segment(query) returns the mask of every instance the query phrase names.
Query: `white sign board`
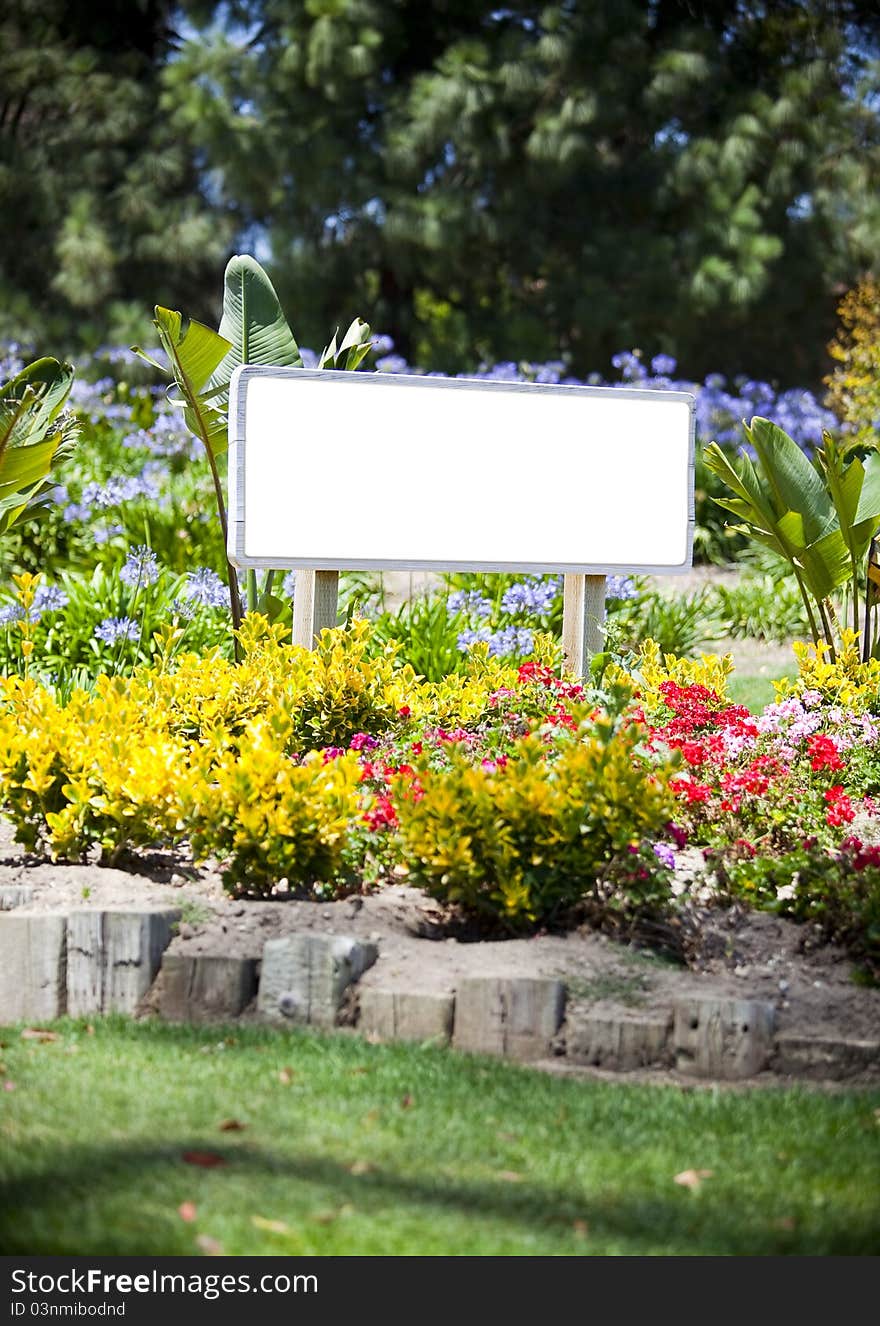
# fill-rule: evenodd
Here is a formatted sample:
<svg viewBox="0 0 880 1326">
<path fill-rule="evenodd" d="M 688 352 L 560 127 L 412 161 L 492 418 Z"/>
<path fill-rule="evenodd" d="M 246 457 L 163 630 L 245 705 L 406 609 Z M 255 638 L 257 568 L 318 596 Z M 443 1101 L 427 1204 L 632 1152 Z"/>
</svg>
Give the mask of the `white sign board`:
<svg viewBox="0 0 880 1326">
<path fill-rule="evenodd" d="M 245 366 L 233 375 L 230 398 L 229 557 L 240 568 L 435 569 L 599 574 L 617 571 L 678 572 L 691 565 L 693 526 L 694 397 L 686 393 Z"/>
</svg>

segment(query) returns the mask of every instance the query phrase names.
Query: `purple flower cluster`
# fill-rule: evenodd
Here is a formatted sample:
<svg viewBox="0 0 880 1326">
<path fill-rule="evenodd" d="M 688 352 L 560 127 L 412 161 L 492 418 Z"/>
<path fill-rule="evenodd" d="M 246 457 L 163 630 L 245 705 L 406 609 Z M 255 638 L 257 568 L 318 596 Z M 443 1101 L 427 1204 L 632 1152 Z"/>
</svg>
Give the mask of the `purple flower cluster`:
<svg viewBox="0 0 880 1326">
<path fill-rule="evenodd" d="M 549 612 L 561 586 L 561 576 L 546 578 L 532 578 L 518 582 L 510 586 L 504 593 L 501 604 L 502 610 L 512 615 L 518 615 L 526 613 L 542 616 Z"/>
<path fill-rule="evenodd" d="M 450 612 L 455 613 L 463 613 L 476 618 L 488 618 L 492 612 L 492 602 L 478 590 L 458 590 L 450 594 L 447 601 Z"/>
<path fill-rule="evenodd" d="M 64 512 L 68 521 L 85 520 L 92 517 L 96 511 L 109 510 L 139 498 L 155 501 L 158 496 L 158 489 L 153 481 L 143 476 L 138 477 L 134 476 L 112 476 L 103 482 L 91 481 L 85 484 L 82 490 L 80 502 L 69 504 Z"/>
<path fill-rule="evenodd" d="M 109 617 L 100 622 L 96 627 L 94 633 L 94 638 L 103 643 L 110 645 L 115 644 L 122 640 L 129 641 L 135 641 L 139 638 L 140 630 L 139 624 L 134 620 L 128 617 Z"/>
<path fill-rule="evenodd" d="M 228 590 L 220 576 L 211 568 L 200 568 L 199 570 L 189 573 L 181 591 L 183 597 L 191 607 L 196 605 L 211 608 L 224 607 L 228 602 Z"/>
<path fill-rule="evenodd" d="M 605 593 L 606 599 L 613 599 L 623 601 L 632 600 L 638 598 L 639 594 L 638 588 L 632 578 L 625 575 L 613 574 L 606 577 L 606 586 Z"/>
<path fill-rule="evenodd" d="M 489 645 L 489 654 L 493 656 L 526 656 L 532 653 L 534 646 L 533 632 L 529 628 L 509 626 L 494 631 L 485 626 L 474 630 L 465 630 L 458 635 L 457 646 L 460 652 L 467 652 L 474 644 L 483 642 Z"/>
<path fill-rule="evenodd" d="M 69 603 L 69 596 L 58 586 L 40 583 L 35 591 L 33 603 L 27 614 L 18 601 L 7 602 L 0 607 L 0 626 L 6 626 L 25 619 L 33 623 L 38 622 L 44 614 L 62 610 Z"/>
<path fill-rule="evenodd" d="M 159 576 L 159 568 L 156 556 L 153 550 L 143 545 L 132 548 L 120 572 L 120 579 L 126 586 L 135 588 L 149 586 L 155 584 Z"/>
<path fill-rule="evenodd" d="M 201 443 L 188 432 L 177 414 L 165 411 L 157 413 L 153 423 L 147 428 L 142 428 L 126 435 L 123 439 L 123 444 L 126 448 L 145 451 L 155 457 L 164 458 L 176 456 L 195 458 L 200 454 Z"/>
</svg>

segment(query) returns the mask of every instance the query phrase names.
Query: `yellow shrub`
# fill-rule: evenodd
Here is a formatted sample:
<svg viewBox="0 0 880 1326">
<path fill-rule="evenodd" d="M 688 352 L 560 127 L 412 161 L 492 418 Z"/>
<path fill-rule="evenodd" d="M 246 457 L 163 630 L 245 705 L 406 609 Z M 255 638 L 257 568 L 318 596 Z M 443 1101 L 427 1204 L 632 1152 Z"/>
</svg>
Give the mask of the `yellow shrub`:
<svg viewBox="0 0 880 1326">
<path fill-rule="evenodd" d="M 606 669 L 604 678 L 607 683 L 622 682 L 638 693 L 643 707 L 648 715 L 663 703 L 659 690 L 661 684 L 670 680 L 681 686 L 699 685 L 712 689 L 723 703 L 727 697 L 727 682 L 734 669 L 732 656 L 727 654 L 723 656 L 702 654 L 698 660 L 677 657 L 671 654 L 662 654 L 659 646 L 652 638 L 642 642 L 638 658 L 632 672 L 628 673 L 612 663 Z"/>
<path fill-rule="evenodd" d="M 798 641 L 792 646 L 798 663 L 798 676 L 794 679 L 783 679 L 774 683 L 778 698 L 810 691 L 819 692 L 825 700 L 832 701 L 857 712 L 876 708 L 880 692 L 880 660 L 872 659 L 865 663 L 860 660 L 859 637 L 852 629 L 842 628 L 841 633 L 841 645 L 833 662 L 829 659 L 830 649 L 823 641 L 815 646 Z"/>
</svg>

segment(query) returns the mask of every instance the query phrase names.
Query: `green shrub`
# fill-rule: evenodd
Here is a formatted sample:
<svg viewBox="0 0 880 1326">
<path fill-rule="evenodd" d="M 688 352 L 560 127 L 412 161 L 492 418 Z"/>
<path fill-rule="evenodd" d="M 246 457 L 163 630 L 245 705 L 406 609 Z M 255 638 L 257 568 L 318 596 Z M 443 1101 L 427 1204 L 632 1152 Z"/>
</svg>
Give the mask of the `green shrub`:
<svg viewBox="0 0 880 1326">
<path fill-rule="evenodd" d="M 650 870 L 642 855 L 644 839 L 658 835 L 674 814 L 665 770 L 647 770 L 635 753 L 643 734 L 641 727 L 602 717 L 556 745 L 555 759 L 541 728 L 523 739 L 509 759 L 474 764 L 464 750 L 451 754 L 448 769 L 434 770 L 416 765 L 417 781 L 405 780 L 396 784 L 395 799 L 403 860 L 414 883 L 424 887 L 435 898 L 460 905 L 467 912 L 505 924 L 511 930 L 554 921 L 583 901 L 603 911 L 660 907 L 670 900 L 669 875 L 652 853 Z M 624 884 L 605 882 L 609 874 L 621 875 L 620 862 L 639 857 Z"/>
<path fill-rule="evenodd" d="M 769 572 L 746 575 L 737 585 L 717 584 L 714 588 L 714 606 L 717 616 L 721 618 L 729 635 L 738 638 L 758 638 L 776 642 L 783 642 L 808 630 L 803 601 L 795 583 L 788 579 L 780 579 Z"/>
<path fill-rule="evenodd" d="M 778 857 L 754 856 L 749 853 L 708 854 L 707 867 L 714 878 L 716 888 L 725 895 L 803 922 L 817 925 L 827 940 L 841 944 L 863 967 L 863 972 L 872 983 L 880 982 L 880 845 L 866 845 L 854 837 L 848 837 L 835 852 L 828 852 L 809 840 L 800 848 Z"/>
</svg>

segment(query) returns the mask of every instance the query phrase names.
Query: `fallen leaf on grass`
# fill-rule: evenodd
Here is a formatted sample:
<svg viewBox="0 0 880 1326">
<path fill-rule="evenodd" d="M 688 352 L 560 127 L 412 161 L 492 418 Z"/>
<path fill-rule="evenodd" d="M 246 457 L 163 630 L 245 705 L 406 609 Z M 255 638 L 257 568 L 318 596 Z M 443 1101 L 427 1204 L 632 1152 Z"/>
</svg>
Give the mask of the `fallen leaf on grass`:
<svg viewBox="0 0 880 1326">
<path fill-rule="evenodd" d="M 281 1084 L 285 1086 L 291 1085 L 296 1075 L 295 1071 L 291 1068 L 285 1067 L 280 1070 L 278 1074 L 278 1079 Z"/>
<path fill-rule="evenodd" d="M 674 1177 L 673 1181 L 677 1184 L 695 1192 L 699 1190 L 703 1181 L 708 1178 L 713 1176 L 713 1171 L 708 1169 L 690 1169 L 681 1172 Z"/>
<path fill-rule="evenodd" d="M 338 1208 L 315 1212 L 310 1217 L 310 1219 L 320 1224 L 326 1225 L 332 1223 L 339 1218 L 350 1215 L 355 1211 L 353 1207 L 350 1203 L 345 1203 Z"/>
<path fill-rule="evenodd" d="M 224 1157 L 214 1152 L 198 1150 L 191 1150 L 183 1153 L 181 1159 L 188 1164 L 206 1168 L 211 1168 L 226 1165 L 227 1161 Z"/>
<path fill-rule="evenodd" d="M 197 1246 L 208 1256 L 216 1256 L 223 1255 L 223 1247 L 219 1241 L 206 1234 L 199 1234 L 195 1241 Z"/>
<path fill-rule="evenodd" d="M 496 1135 L 497 1139 L 509 1143 L 514 1143 L 519 1141 L 519 1137 L 515 1134 L 510 1132 L 498 1132 Z"/>
<path fill-rule="evenodd" d="M 358 1066 L 350 1070 L 350 1075 L 364 1075 L 369 1073 L 371 1069 L 365 1066 Z"/>
<path fill-rule="evenodd" d="M 42 1043 L 57 1042 L 60 1038 L 59 1034 L 51 1031 L 38 1028 L 24 1028 L 21 1033 L 21 1038 L 25 1040 L 33 1040 Z"/>
<path fill-rule="evenodd" d="M 279 1220 L 268 1219 L 258 1215 L 251 1215 L 251 1222 L 254 1227 L 262 1231 L 282 1235 L 290 1235 L 296 1232 L 284 1222 Z"/>
<path fill-rule="evenodd" d="M 184 1222 L 190 1223 L 196 1220 L 197 1216 L 197 1209 L 194 1203 L 190 1201 L 184 1201 L 178 1208 L 178 1214 Z"/>
<path fill-rule="evenodd" d="M 223 1121 L 218 1125 L 221 1132 L 235 1132 L 245 1130 L 248 1125 L 236 1119 L 231 1118 Z"/>
<path fill-rule="evenodd" d="M 359 1176 L 364 1175 L 373 1171 L 375 1167 L 372 1163 L 364 1160 L 358 1160 L 349 1166 L 349 1172 L 354 1176 Z"/>
<path fill-rule="evenodd" d="M 3 1090 L 10 1092 L 16 1090 L 16 1083 L 12 1081 L 8 1080 L 3 1082 Z"/>
<path fill-rule="evenodd" d="M 497 1173 L 497 1178 L 507 1182 L 521 1182 L 525 1176 L 522 1173 L 511 1170 L 502 1170 Z"/>
<path fill-rule="evenodd" d="M 576 1238 L 582 1240 L 587 1238 L 589 1233 L 589 1223 L 583 1220 L 579 1219 L 573 1222 L 572 1226 L 573 1232 Z"/>
<path fill-rule="evenodd" d="M 414 1101 L 412 1094 L 406 1093 L 402 1098 L 400 1104 L 402 1109 L 408 1109 L 413 1105 Z"/>
</svg>

